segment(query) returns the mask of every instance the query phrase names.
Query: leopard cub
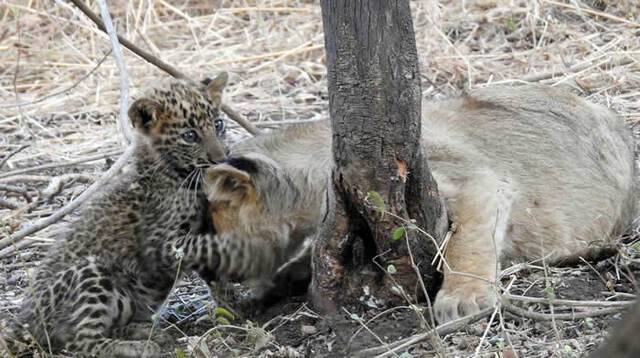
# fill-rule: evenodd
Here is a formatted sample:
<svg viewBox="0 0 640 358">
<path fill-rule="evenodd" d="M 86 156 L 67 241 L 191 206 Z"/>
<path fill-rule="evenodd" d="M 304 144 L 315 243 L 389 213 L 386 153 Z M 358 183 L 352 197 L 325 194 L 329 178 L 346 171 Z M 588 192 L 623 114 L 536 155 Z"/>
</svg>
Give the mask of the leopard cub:
<svg viewBox="0 0 640 358">
<path fill-rule="evenodd" d="M 220 141 L 225 125 L 218 119 L 222 90 L 227 80 L 226 72 L 202 84 L 183 80 L 173 80 L 148 92 L 132 104 L 129 110 L 129 117 L 136 131 L 135 149 L 130 170 L 126 171 L 87 204 L 47 255 L 34 276 L 17 321 L 31 334 L 41 349 L 46 352 L 71 351 L 83 356 L 124 357 L 158 356 L 162 353 L 157 343 L 147 340 L 148 332 L 131 333 L 131 327 L 150 327 L 150 317 L 168 294 L 177 275 L 183 270 L 204 270 L 208 267 L 213 270 L 219 265 L 218 250 L 212 234 L 201 218 L 207 202 L 201 186 L 201 170 L 225 158 L 227 150 Z"/>
</svg>

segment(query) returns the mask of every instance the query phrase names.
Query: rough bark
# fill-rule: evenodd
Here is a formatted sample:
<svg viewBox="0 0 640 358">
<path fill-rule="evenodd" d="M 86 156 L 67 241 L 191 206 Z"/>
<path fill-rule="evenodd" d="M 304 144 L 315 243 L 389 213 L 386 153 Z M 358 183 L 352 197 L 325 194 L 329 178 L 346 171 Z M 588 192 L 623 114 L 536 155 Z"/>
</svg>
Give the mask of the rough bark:
<svg viewBox="0 0 640 358">
<path fill-rule="evenodd" d="M 414 230 L 407 230 L 407 239 L 391 240 L 392 232 L 404 222 L 399 218 L 415 220 L 415 224 L 438 239 L 446 228 L 446 216 L 438 195 L 437 187 L 420 146 L 421 128 L 421 87 L 415 38 L 408 0 L 321 0 L 328 74 L 330 113 L 333 131 L 333 152 L 336 165 L 332 177 L 333 190 L 329 196 L 330 214 L 322 226 L 314 251 L 313 264 L 312 297 L 315 307 L 326 312 L 334 310 L 339 305 L 357 301 L 367 286 L 373 296 L 390 304 L 399 303 L 422 292 L 417 275 L 411 264 L 410 250 L 428 289 L 434 289 L 436 273 L 430 263 L 436 251 L 432 241 Z M 384 201 L 384 214 L 374 207 L 366 195 L 375 191 Z M 407 295 L 403 297 L 393 288 L 397 283 Z M 395 274 L 384 274 L 389 265 L 395 266 Z"/>
<path fill-rule="evenodd" d="M 634 306 L 612 330 L 600 349 L 590 355 L 590 358 L 633 358 L 640 357 L 640 342 L 637 338 L 638 331 L 640 330 L 640 300 Z"/>
</svg>

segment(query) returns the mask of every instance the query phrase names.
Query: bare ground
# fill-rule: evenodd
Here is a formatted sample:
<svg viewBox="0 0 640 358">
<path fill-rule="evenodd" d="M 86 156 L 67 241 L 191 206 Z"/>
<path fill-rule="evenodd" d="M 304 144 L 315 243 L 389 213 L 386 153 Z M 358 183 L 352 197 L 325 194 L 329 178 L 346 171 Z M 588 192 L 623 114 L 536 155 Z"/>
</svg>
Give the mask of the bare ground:
<svg viewBox="0 0 640 358">
<path fill-rule="evenodd" d="M 181 350 L 196 357 L 272 356 L 283 357 L 350 356 L 364 349 L 382 348 L 361 356 L 428 356 L 577 357 L 593 350 L 603 340 L 607 328 L 622 315 L 616 302 L 635 299 L 639 266 L 637 238 L 640 230 L 637 225 L 615 256 L 600 262 L 562 268 L 547 267 L 542 263 L 517 264 L 503 271 L 501 285 L 511 295 L 500 308 L 476 322 L 430 334 L 431 321 L 427 307 L 410 305 L 383 310 L 366 306 L 373 301 L 363 293 L 363 305 L 348 308 L 331 317 L 321 317 L 300 297 L 294 297 L 258 314 L 221 318 L 204 285 L 196 279 L 186 280 L 169 300 L 158 325 L 180 339 Z M 106 37 L 68 2 L 0 1 L 0 216 L 0 242 L 18 229 L 36 223 L 67 204 L 106 170 L 123 150 L 116 122 L 119 107 L 120 77 Z M 466 89 L 502 83 L 537 82 L 565 86 L 593 101 L 607 105 L 620 114 L 634 129 L 640 119 L 640 7 L 638 1 L 514 1 L 482 0 L 458 2 L 425 0 L 413 2 L 414 25 L 421 62 L 424 97 L 437 99 L 462 93 Z M 320 7 L 312 1 L 259 0 L 221 1 L 108 2 L 119 33 L 198 80 L 224 69 L 232 75 L 225 101 L 259 126 L 271 128 L 293 121 L 321 119 L 328 114 Z M 0 317 L 15 314 L 30 273 L 51 243 L 52 232 L 64 225 L 64 220 L 25 239 L 0 248 Z M 125 51 L 130 85 L 133 93 L 167 75 Z M 230 141 L 242 140 L 247 134 L 234 126 Z M 407 337 L 415 337 L 417 342 L 392 352 Z"/>
</svg>

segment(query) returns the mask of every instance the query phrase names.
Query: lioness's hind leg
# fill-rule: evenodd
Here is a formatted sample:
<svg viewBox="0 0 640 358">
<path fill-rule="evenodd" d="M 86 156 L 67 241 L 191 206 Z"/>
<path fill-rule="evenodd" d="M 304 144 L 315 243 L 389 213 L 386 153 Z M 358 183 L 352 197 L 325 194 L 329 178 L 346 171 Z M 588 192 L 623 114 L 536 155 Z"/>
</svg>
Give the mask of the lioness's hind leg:
<svg viewBox="0 0 640 358">
<path fill-rule="evenodd" d="M 442 323 L 467 315 L 472 314 L 496 304 L 498 295 L 494 286 L 498 268 L 498 259 L 503 248 L 506 234 L 508 229 L 511 206 L 515 195 L 511 183 L 490 174 L 484 173 L 463 186 L 451 202 L 449 209 L 458 228 L 451 238 L 446 248 L 445 257 L 443 286 L 437 294 L 434 309 L 437 320 Z"/>
</svg>

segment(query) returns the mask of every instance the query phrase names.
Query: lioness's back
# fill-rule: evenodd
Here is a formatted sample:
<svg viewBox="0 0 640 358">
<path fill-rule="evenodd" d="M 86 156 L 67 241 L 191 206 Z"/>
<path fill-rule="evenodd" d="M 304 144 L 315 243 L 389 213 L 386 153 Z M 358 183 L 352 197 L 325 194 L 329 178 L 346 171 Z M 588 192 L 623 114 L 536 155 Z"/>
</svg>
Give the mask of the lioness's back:
<svg viewBox="0 0 640 358">
<path fill-rule="evenodd" d="M 424 110 L 424 130 L 423 137 L 431 165 L 437 178 L 444 182 L 444 190 L 450 190 L 489 170 L 503 180 L 512 181 L 517 199 L 514 203 L 506 254 L 529 257 L 530 251 L 540 249 L 539 240 L 546 241 L 548 251 L 563 245 L 564 253 L 575 252 L 574 240 L 586 242 L 603 239 L 620 232 L 631 220 L 635 203 L 633 154 L 634 146 L 631 133 L 622 120 L 604 107 L 592 104 L 574 95 L 558 89 L 539 86 L 528 86 L 523 88 L 496 87 L 474 91 L 463 99 L 427 105 Z"/>
</svg>

